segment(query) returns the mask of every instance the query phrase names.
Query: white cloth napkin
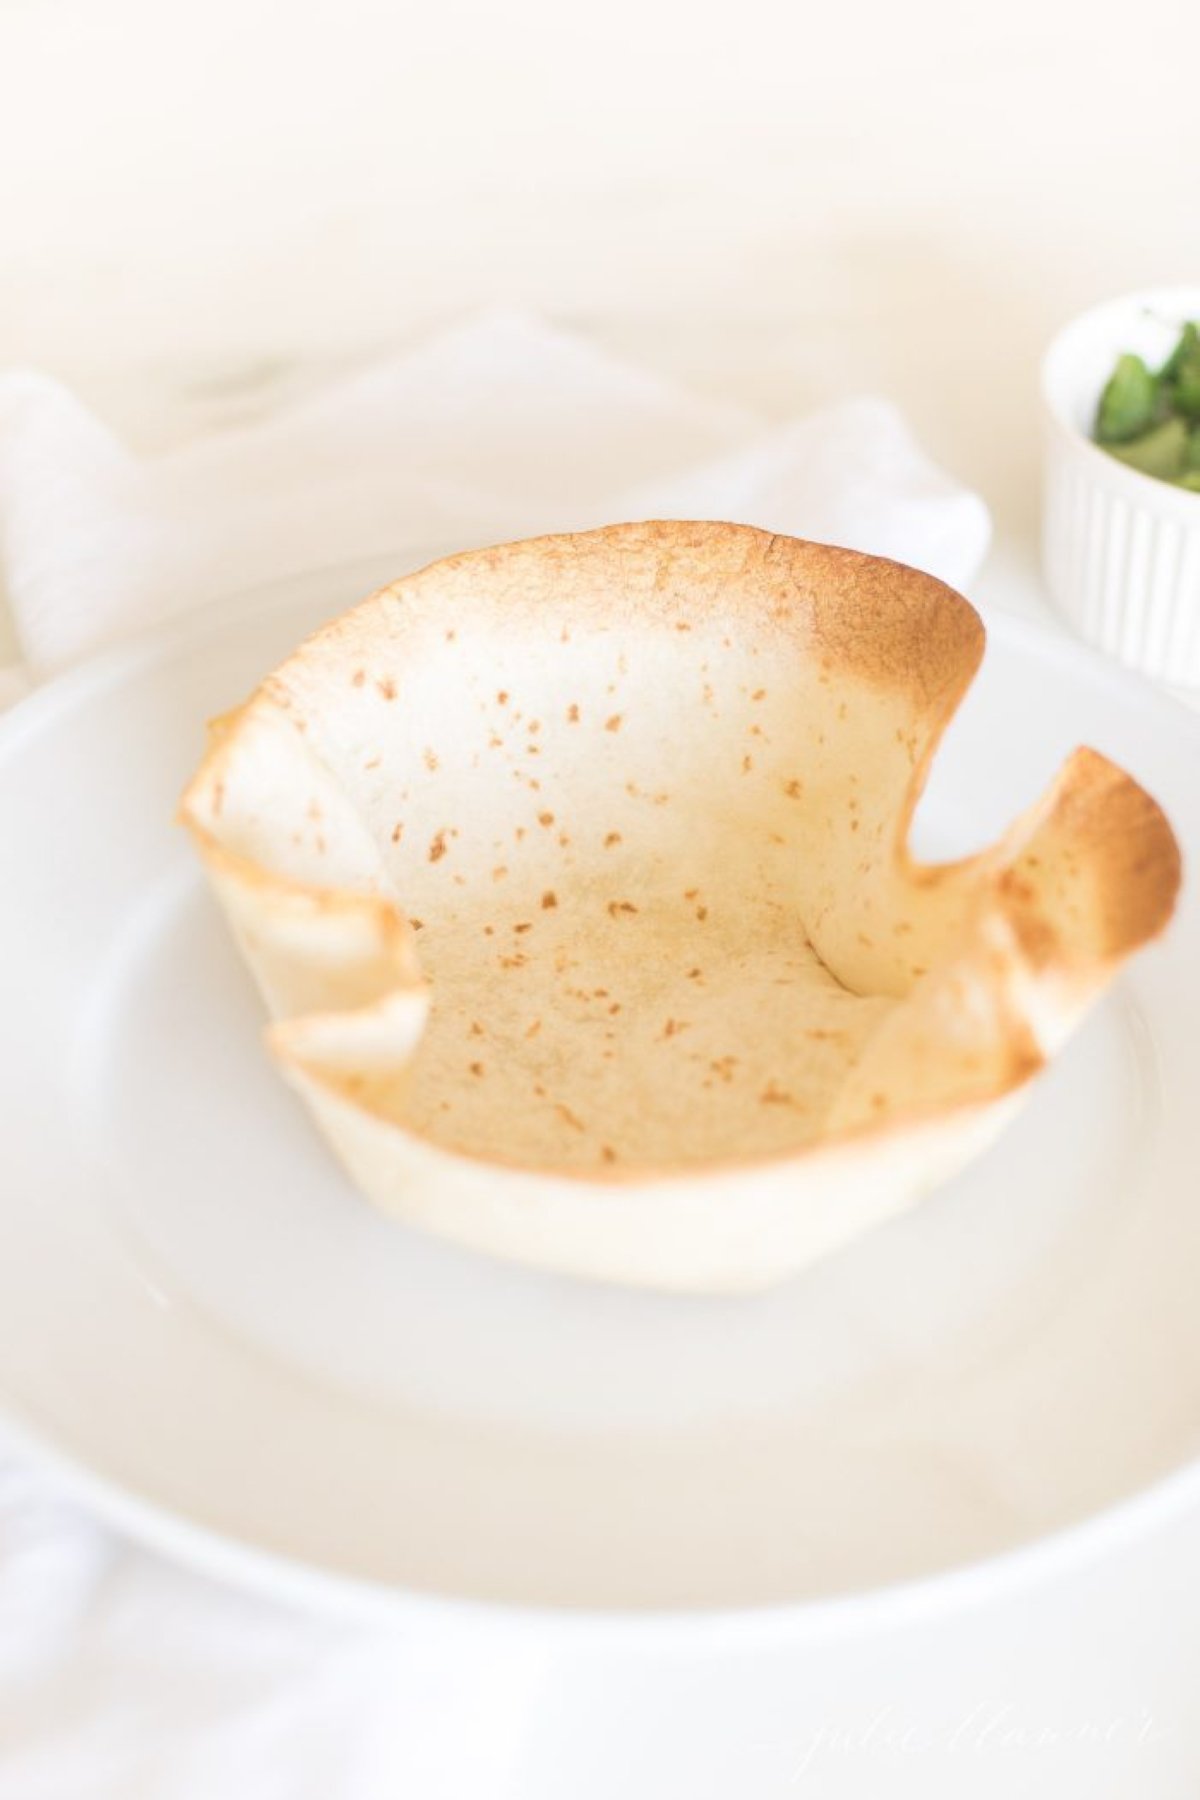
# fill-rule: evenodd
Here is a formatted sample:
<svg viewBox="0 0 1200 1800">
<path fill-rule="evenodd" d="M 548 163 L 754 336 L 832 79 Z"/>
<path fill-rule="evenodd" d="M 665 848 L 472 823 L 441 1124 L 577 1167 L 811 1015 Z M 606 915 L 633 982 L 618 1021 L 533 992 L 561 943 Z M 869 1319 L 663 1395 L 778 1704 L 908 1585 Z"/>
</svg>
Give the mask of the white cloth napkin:
<svg viewBox="0 0 1200 1800">
<path fill-rule="evenodd" d="M 0 532 L 8 593 L 29 667 L 44 675 L 120 636 L 206 599 L 297 571 L 440 543 L 459 548 L 539 532 L 651 517 L 725 518 L 897 557 L 961 585 L 976 571 L 989 539 L 989 519 L 981 499 L 948 479 L 922 454 L 893 405 L 862 397 L 771 428 L 739 409 L 698 399 L 535 320 L 504 314 L 461 327 L 252 428 L 213 434 L 170 454 L 141 461 L 59 384 L 37 373 L 15 373 L 0 381 Z"/>
<path fill-rule="evenodd" d="M 863 397 L 779 426 L 695 397 L 531 319 L 503 315 L 466 325 L 253 427 L 217 434 L 143 461 L 62 387 L 41 374 L 17 373 L 0 380 L 0 546 L 26 669 L 9 673 L 10 692 L 126 633 L 196 604 L 284 574 L 395 552 L 400 573 L 406 547 L 455 546 L 640 517 L 722 517 L 900 557 L 961 586 L 977 569 L 990 535 L 985 506 L 931 465 L 887 401 Z M 203 1800 L 251 1793 L 255 1800 L 499 1799 L 511 1792 L 525 1725 L 545 1690 L 548 1665 L 536 1648 L 501 1662 L 392 1633 L 333 1625 L 227 1591 L 119 1542 L 45 1476 L 10 1458 L 0 1462 L 0 1792 L 33 1800 Z"/>
</svg>

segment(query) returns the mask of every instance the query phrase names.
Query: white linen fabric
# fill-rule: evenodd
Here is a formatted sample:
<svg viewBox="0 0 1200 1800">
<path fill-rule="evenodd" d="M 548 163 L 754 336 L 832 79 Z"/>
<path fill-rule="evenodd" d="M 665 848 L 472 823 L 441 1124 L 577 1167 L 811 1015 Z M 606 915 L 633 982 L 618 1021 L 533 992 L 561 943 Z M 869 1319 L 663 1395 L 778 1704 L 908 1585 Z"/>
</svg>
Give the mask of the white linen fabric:
<svg viewBox="0 0 1200 1800">
<path fill-rule="evenodd" d="M 976 571 L 987 544 L 990 524 L 983 502 L 941 473 L 917 447 L 896 409 L 879 398 L 858 398 L 773 428 L 740 409 L 708 402 L 602 354 L 587 342 L 518 315 L 503 314 L 449 331 L 408 355 L 367 371 L 254 427 L 211 434 L 166 455 L 140 460 L 59 383 L 24 371 L 0 379 L 0 533 L 6 586 L 28 665 L 40 676 L 197 602 L 295 572 L 433 543 L 462 548 L 513 537 L 648 517 L 724 518 L 897 557 L 960 585 Z"/>
</svg>

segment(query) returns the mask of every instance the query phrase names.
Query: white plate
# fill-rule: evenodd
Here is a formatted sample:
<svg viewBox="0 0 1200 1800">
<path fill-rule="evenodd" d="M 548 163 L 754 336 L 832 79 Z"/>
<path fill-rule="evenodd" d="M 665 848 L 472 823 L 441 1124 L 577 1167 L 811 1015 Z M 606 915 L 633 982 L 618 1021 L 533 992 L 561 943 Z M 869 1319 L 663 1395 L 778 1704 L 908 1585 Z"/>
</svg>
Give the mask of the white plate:
<svg viewBox="0 0 1200 1800">
<path fill-rule="evenodd" d="M 1200 944 L 1189 895 L 1167 941 L 1144 955 L 1072 1045 L 992 1155 L 912 1213 L 788 1287 L 754 1300 L 664 1299 L 527 1274 L 432 1243 L 376 1216 L 351 1191 L 260 1052 L 260 1009 L 171 814 L 209 716 L 231 705 L 314 623 L 367 591 L 368 574 L 344 570 L 299 580 L 107 657 L 25 702 L 0 730 L 3 1190 L 0 1201 L 0 1405 L 17 1432 L 68 1464 L 98 1500 L 160 1544 L 287 1592 L 359 1606 L 391 1606 L 416 1593 L 540 1608 L 784 1608 L 931 1578 L 1010 1550 L 1160 1484 L 1091 1531 L 1115 1529 L 1200 1486 L 1187 1463 L 1200 1452 L 1200 1111 L 1195 1087 Z M 1193 864 L 1200 854 L 1200 722 L 1080 649 L 996 618 L 983 674 L 946 743 L 918 822 L 922 848 L 950 855 L 982 842 L 1033 796 L 1073 744 L 1089 741 L 1126 764 L 1163 800 Z"/>
</svg>

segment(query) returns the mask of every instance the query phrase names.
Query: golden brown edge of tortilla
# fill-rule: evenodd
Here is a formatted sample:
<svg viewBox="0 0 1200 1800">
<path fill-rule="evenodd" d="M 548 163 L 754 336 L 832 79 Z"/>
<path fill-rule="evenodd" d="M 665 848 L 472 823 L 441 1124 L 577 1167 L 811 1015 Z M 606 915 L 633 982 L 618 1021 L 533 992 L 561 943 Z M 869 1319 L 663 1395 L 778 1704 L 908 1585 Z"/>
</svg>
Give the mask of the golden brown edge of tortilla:
<svg viewBox="0 0 1200 1800">
<path fill-rule="evenodd" d="M 991 907 L 1009 923 L 1031 975 L 1060 969 L 1097 995 L 1127 958 L 1166 929 L 1183 875 L 1179 847 L 1162 808 L 1129 774 L 1086 746 L 1070 755 L 1047 791 L 989 847 L 954 863 L 922 864 L 908 850 L 913 817 L 944 734 L 977 672 L 986 646 L 983 623 L 965 598 L 937 578 L 892 560 L 723 522 L 648 521 L 522 540 L 442 558 L 382 588 L 312 632 L 239 708 L 214 722 L 205 756 L 185 789 L 178 813 L 207 869 L 248 888 L 272 891 L 276 901 L 306 910 L 346 912 L 369 918 L 395 978 L 378 999 L 350 1012 L 313 1013 L 268 1024 L 264 1034 L 277 1063 L 326 1091 L 331 1098 L 445 1159 L 547 1179 L 612 1188 L 805 1163 L 847 1148 L 901 1138 L 926 1125 L 979 1113 L 1016 1094 L 1049 1060 L 1026 1025 L 1014 1025 L 1002 1074 L 987 1088 L 964 1099 L 896 1112 L 883 1124 L 862 1123 L 782 1153 L 655 1165 L 603 1165 L 593 1170 L 513 1161 L 455 1150 L 378 1113 L 303 1051 L 304 1039 L 334 1020 L 374 1015 L 400 995 L 426 992 L 411 929 L 401 909 L 380 896 L 286 879 L 225 847 L 195 813 L 193 798 L 227 759 L 241 719 L 264 700 L 279 705 L 279 678 L 294 660 L 311 655 L 381 606 L 406 598 L 431 577 L 464 566 L 485 569 L 514 554 L 551 558 L 574 553 L 580 540 L 620 553 L 639 545 L 694 553 L 707 562 L 712 550 L 744 549 L 741 569 L 768 567 L 805 592 L 819 585 L 826 604 L 820 619 L 819 652 L 835 666 L 882 685 L 933 677 L 938 691 L 926 714 L 926 743 L 905 791 L 891 853 L 897 866 L 918 882 L 937 882 L 967 867 L 996 871 Z M 1101 953 L 1081 957 L 1014 874 L 1011 861 L 1036 832 L 1052 820 L 1067 825 L 1076 853 L 1089 864 L 1105 909 L 1106 943 Z M 864 629 L 863 591 L 876 583 L 888 592 L 889 606 L 873 612 L 874 629 Z M 788 602 L 781 594 L 776 617 L 785 618 Z"/>
</svg>

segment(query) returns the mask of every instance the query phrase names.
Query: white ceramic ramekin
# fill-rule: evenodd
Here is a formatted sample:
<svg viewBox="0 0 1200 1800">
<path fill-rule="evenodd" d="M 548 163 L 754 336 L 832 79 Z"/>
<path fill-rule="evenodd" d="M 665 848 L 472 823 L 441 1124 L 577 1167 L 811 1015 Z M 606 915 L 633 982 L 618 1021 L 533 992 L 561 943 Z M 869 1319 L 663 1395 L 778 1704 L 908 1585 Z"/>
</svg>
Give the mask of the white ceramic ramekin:
<svg viewBox="0 0 1200 1800">
<path fill-rule="evenodd" d="M 1095 307 L 1066 326 L 1051 343 L 1042 366 L 1042 388 L 1046 427 L 1043 532 L 1044 572 L 1053 600 L 1086 639 L 1148 674 L 1174 684 L 1200 689 L 1200 495 L 1134 471 L 1098 447 L 1091 439 L 1098 399 L 1119 353 L 1134 351 L 1156 367 L 1166 359 L 1185 319 L 1200 319 L 1200 285 L 1142 291 Z"/>
</svg>

